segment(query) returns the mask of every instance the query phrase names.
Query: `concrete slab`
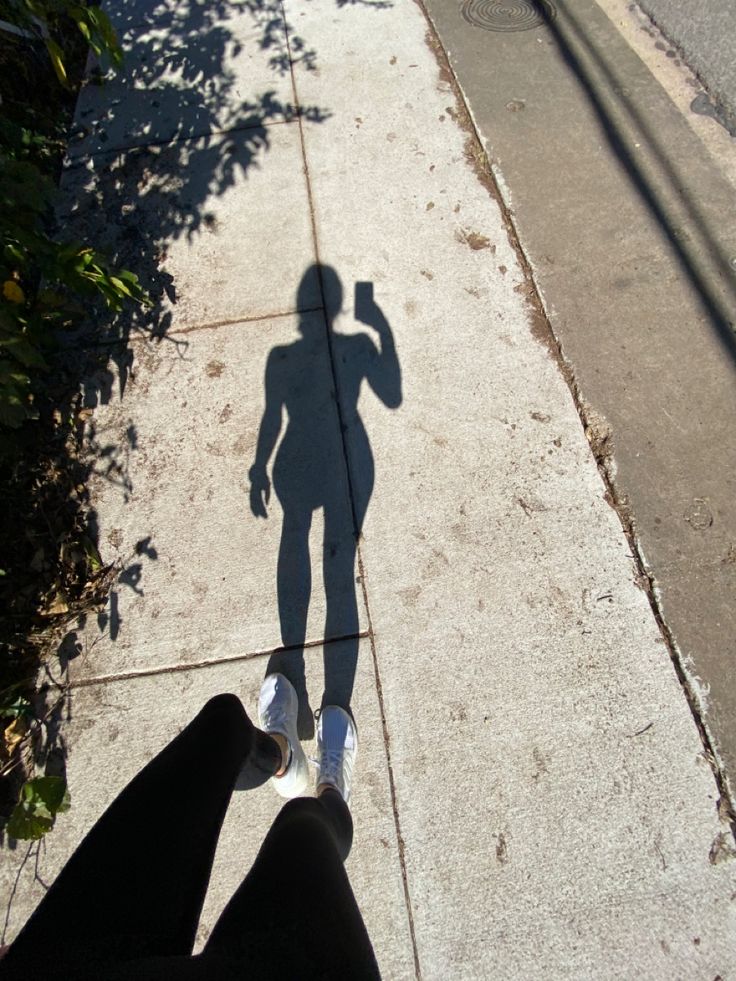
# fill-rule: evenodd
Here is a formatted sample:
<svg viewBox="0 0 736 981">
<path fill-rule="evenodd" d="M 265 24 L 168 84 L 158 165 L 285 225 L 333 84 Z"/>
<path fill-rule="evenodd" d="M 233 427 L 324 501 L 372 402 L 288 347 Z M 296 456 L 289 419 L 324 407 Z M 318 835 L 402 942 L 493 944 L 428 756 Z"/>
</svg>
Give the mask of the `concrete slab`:
<svg viewBox="0 0 736 981">
<path fill-rule="evenodd" d="M 385 706 L 420 968 L 424 977 L 550 977 L 671 976 L 673 950 L 684 975 L 722 973 L 731 966 L 733 863 L 712 864 L 713 845 L 729 830 L 718 819 L 716 786 L 690 713 L 635 570 L 617 515 L 605 501 L 604 488 L 569 391 L 555 363 L 534 337 L 534 317 L 523 301 L 524 281 L 497 206 L 474 174 L 452 94 L 425 42 L 426 24 L 417 10 L 355 8 L 339 13 L 318 0 L 304 7 L 303 31 L 320 37 L 324 52 L 318 75 L 296 74 L 299 98 L 329 100 L 335 116 L 322 127 L 304 127 L 320 254 L 337 271 L 348 299 L 336 331 L 351 332 L 350 295 L 354 281 L 373 281 L 375 299 L 392 328 L 402 372 L 403 402 L 391 412 L 364 386 L 358 408 L 376 457 L 376 486 L 360 544 Z M 352 474 L 359 474 L 350 422 L 354 404 L 342 397 Z M 347 374 L 337 359 L 339 386 Z"/>
<path fill-rule="evenodd" d="M 91 621 L 77 634 L 84 653 L 71 664 L 74 677 L 96 677 L 218 659 L 288 645 L 298 648 L 305 642 L 354 634 L 364 627 L 364 615 L 356 610 L 353 526 L 322 313 L 314 313 L 191 332 L 177 343 L 137 344 L 126 394 L 97 409 L 87 437 L 96 456 L 90 490 L 95 503 L 102 561 L 116 563 L 124 570 L 98 623 Z M 251 512 L 249 472 L 254 463 L 264 409 L 267 363 L 272 446 L 268 468 L 275 486 L 264 518 Z M 316 512 L 309 530 L 310 501 Z M 305 505 L 295 510 L 295 494 Z"/>
<path fill-rule="evenodd" d="M 61 221 L 96 244 L 120 264 L 136 271 L 155 299 L 154 311 L 141 313 L 139 323 L 146 328 L 154 319 L 160 332 L 225 321 L 252 319 L 294 311 L 296 287 L 314 255 L 298 127 L 291 124 L 246 130 L 138 150 L 100 155 L 68 168 L 64 175 L 63 192 L 66 209 Z M 303 289 L 302 306 L 312 309 L 321 303 L 315 281 Z"/>
<path fill-rule="evenodd" d="M 693 677 L 708 721 L 715 732 L 731 734 L 733 720 L 736 716 L 736 684 L 726 682 L 725 672 L 733 659 L 735 649 L 733 639 L 736 634 L 736 611 L 733 604 L 733 597 L 736 593 L 736 554 L 712 565 L 691 562 L 685 558 L 682 564 L 664 569 L 655 586 L 657 596 L 663 610 L 677 612 L 677 637 L 678 649 L 689 673 Z"/>
<path fill-rule="evenodd" d="M 42 847 L 38 859 L 38 879 L 34 879 L 34 860 L 25 863 L 10 908 L 8 939 L 15 935 L 44 893 L 40 880 L 49 885 L 83 836 L 128 781 L 196 714 L 208 698 L 225 690 L 237 693 L 251 717 L 255 717 L 258 693 L 266 661 L 261 658 L 191 671 L 161 674 L 72 689 L 66 707 L 65 736 L 69 750 L 66 769 L 73 803 Z M 353 798 L 355 844 L 346 866 L 385 978 L 412 978 L 413 963 L 394 822 L 386 777 L 386 761 L 370 651 L 366 649 L 361 656 L 353 705 L 361 736 Z M 217 917 L 248 870 L 266 832 L 283 802 L 268 785 L 259 789 L 234 793 L 222 832 L 198 936 L 198 948 L 204 943 Z M 25 847 L 19 847 L 13 856 L 7 855 L 2 867 L 3 895 L 9 898 Z M 314 649 L 308 659 L 308 683 L 316 692 L 321 686 L 321 651 Z M 346 652 L 337 646 L 336 659 Z"/>
<path fill-rule="evenodd" d="M 102 85 L 88 84 L 81 91 L 75 117 L 76 127 L 67 152 L 72 159 L 107 150 L 160 143 L 234 129 L 253 128 L 284 121 L 294 116 L 291 79 L 288 67 L 274 53 L 286 49 L 285 25 L 278 9 L 274 9 L 266 27 L 256 11 L 236 5 L 224 13 L 215 6 L 197 11 L 199 16 L 149 29 L 130 27 L 119 35 L 125 55 L 125 67 Z"/>
<path fill-rule="evenodd" d="M 619 497 L 631 517 L 643 558 L 662 598 L 662 613 L 678 647 L 690 655 L 693 685 L 714 709 L 705 721 L 732 784 L 736 765 L 732 687 L 733 633 L 719 611 L 733 599 L 729 591 L 717 596 L 706 571 L 726 559 L 736 539 L 734 427 L 736 414 L 734 379 L 736 284 L 729 262 L 735 230 L 732 188 L 659 84 L 595 3 L 559 4 L 554 24 L 519 33 L 497 34 L 469 25 L 454 8 L 430 0 L 429 6 L 481 132 L 555 331 L 585 405 L 603 417 L 611 432 L 604 452 L 614 451 L 609 466 Z M 692 629 L 693 607 L 722 628 L 703 630 L 696 645 Z"/>
</svg>

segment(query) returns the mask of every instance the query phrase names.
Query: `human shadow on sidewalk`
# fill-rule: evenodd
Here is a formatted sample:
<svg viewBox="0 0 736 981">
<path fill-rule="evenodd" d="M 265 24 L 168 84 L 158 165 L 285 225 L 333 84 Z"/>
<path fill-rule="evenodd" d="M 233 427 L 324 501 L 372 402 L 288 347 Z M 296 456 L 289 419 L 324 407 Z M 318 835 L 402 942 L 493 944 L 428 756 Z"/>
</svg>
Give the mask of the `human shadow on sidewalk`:
<svg viewBox="0 0 736 981">
<path fill-rule="evenodd" d="M 306 687 L 304 657 L 308 611 L 312 588 L 309 537 L 314 512 L 324 511 L 323 574 L 326 601 L 324 661 L 324 689 L 321 705 L 338 704 L 349 710 L 357 663 L 360 633 L 355 565 L 357 545 L 373 488 L 375 469 L 369 438 L 357 407 L 364 380 L 386 408 L 395 409 L 401 404 L 401 373 L 390 324 L 373 298 L 372 283 L 355 284 L 355 318 L 375 331 L 376 341 L 366 333 L 346 334 L 335 331 L 334 322 L 343 307 L 343 288 L 337 272 L 329 266 L 313 265 L 306 270 L 297 292 L 300 337 L 290 344 L 273 348 L 268 356 L 265 374 L 265 408 L 259 432 L 254 463 L 250 471 L 250 508 L 256 517 L 267 518 L 270 489 L 267 467 L 282 430 L 284 409 L 288 420 L 273 462 L 273 488 L 284 512 L 277 568 L 277 590 L 283 650 L 271 655 L 266 674 L 278 671 L 286 675 L 299 693 L 299 737 L 311 738 L 315 727 Z M 314 294 L 314 278 L 318 278 L 324 309 L 304 310 Z M 341 644 L 329 643 L 341 637 Z"/>
</svg>

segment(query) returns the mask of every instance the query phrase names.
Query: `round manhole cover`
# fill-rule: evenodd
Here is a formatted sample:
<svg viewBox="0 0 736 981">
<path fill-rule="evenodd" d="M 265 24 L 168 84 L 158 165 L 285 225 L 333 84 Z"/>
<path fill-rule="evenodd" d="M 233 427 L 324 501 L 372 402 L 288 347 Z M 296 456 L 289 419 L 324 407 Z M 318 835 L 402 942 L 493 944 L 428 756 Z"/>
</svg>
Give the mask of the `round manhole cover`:
<svg viewBox="0 0 736 981">
<path fill-rule="evenodd" d="M 541 26 L 554 19 L 556 12 L 555 8 L 549 0 L 510 0 L 506 3 L 501 0 L 465 0 L 462 7 L 463 18 L 471 25 L 495 32 L 518 32 L 532 29 Z"/>
</svg>

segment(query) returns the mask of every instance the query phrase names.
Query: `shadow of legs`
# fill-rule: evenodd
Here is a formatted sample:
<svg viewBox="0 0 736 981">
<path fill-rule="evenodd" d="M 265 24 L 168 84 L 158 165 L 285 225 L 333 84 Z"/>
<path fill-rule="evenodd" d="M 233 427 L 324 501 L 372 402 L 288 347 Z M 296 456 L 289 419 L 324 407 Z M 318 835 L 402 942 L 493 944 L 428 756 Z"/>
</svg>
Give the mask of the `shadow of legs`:
<svg viewBox="0 0 736 981">
<path fill-rule="evenodd" d="M 306 684 L 303 646 L 305 640 L 307 616 L 311 593 L 311 566 L 309 550 L 309 535 L 312 517 L 312 512 L 292 503 L 282 501 L 284 513 L 277 569 L 277 589 L 282 643 L 291 650 L 272 655 L 269 659 L 265 675 L 277 672 L 284 674 L 293 685 L 299 698 L 298 731 L 300 739 L 311 739 L 314 734 L 314 718 L 309 702 Z"/>
<path fill-rule="evenodd" d="M 326 600 L 325 645 L 323 654 L 324 660 L 324 692 L 321 705 L 338 705 L 349 711 L 355 679 L 359 649 L 359 622 L 355 575 L 356 544 L 354 540 L 344 540 L 344 515 L 325 508 L 324 528 L 323 572 Z M 348 638 L 338 645 L 329 643 L 330 638 L 344 635 Z"/>
</svg>

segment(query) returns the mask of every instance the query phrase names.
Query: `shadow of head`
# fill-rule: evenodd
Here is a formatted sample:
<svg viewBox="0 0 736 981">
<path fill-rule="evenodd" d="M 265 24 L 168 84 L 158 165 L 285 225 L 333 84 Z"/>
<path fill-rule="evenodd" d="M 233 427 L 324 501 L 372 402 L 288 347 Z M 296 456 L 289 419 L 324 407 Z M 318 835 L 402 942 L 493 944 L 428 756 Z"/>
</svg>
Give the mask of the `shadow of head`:
<svg viewBox="0 0 736 981">
<path fill-rule="evenodd" d="M 344 293 L 341 280 L 336 270 L 331 266 L 319 263 L 314 263 L 305 270 L 297 289 L 296 300 L 296 309 L 301 312 L 313 310 L 323 304 L 326 319 L 329 327 L 342 310 Z M 305 328 L 303 324 L 299 327 L 303 333 Z"/>
</svg>

